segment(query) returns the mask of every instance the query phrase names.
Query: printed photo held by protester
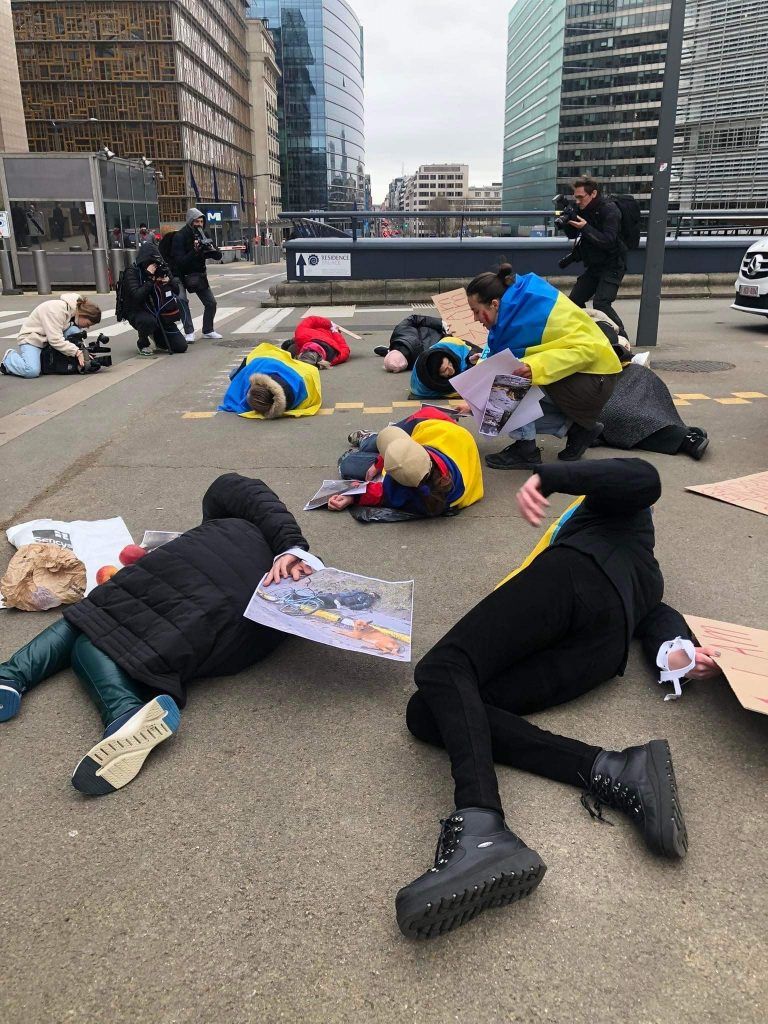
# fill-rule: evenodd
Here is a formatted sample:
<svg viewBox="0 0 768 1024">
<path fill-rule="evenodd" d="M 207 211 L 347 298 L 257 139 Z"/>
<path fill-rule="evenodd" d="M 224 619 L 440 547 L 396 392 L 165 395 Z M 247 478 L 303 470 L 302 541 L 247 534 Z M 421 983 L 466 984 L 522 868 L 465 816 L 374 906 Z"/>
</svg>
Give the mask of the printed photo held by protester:
<svg viewBox="0 0 768 1024">
<path fill-rule="evenodd" d="M 553 492 L 579 496 L 544 535 L 521 566 L 462 618 L 415 667 L 416 690 L 407 707 L 407 726 L 416 739 L 447 749 L 455 786 L 454 810 L 443 820 L 433 867 L 397 893 L 396 914 L 400 929 L 408 936 L 426 938 L 451 930 L 486 908 L 508 904 L 533 892 L 546 871 L 544 859 L 512 831 L 503 810 L 494 763 L 511 766 L 583 790 L 582 803 L 593 817 L 604 821 L 603 807 L 627 816 L 651 852 L 675 860 L 686 856 L 688 839 L 668 742 L 660 738 L 618 750 L 551 733 L 525 717 L 575 699 L 625 671 L 632 638 L 637 638 L 652 669 L 663 668 L 665 680 L 710 678 L 718 675 L 714 648 L 694 647 L 684 617 L 664 602 L 664 579 L 654 554 L 655 541 L 652 508 L 662 494 L 657 469 L 640 459 L 611 459 L 581 463 L 544 465 L 520 489 L 516 499 L 523 518 L 540 527 Z M 595 834 L 595 842 L 610 842 L 610 836 Z"/>
<path fill-rule="evenodd" d="M 474 436 L 445 412 L 432 408 L 424 408 L 401 421 L 378 432 L 355 431 L 347 438 L 353 447 L 340 458 L 339 467 L 341 478 L 368 481 L 365 493 L 357 495 L 335 495 L 329 498 L 328 508 L 336 512 L 353 506 L 379 506 L 423 517 L 435 517 L 467 507 L 482 499 L 484 493 L 481 463 Z"/>
<path fill-rule="evenodd" d="M 287 634 L 255 623 L 242 615 L 263 575 L 268 574 L 265 584 L 289 577 L 298 582 L 323 565 L 312 555 L 295 519 L 265 483 L 231 473 L 216 478 L 202 498 L 202 524 L 130 564 L 64 611 L 63 616 L 0 665 L 0 722 L 14 717 L 35 687 L 59 672 L 72 668 L 96 705 L 104 724 L 104 734 L 76 766 L 72 780 L 75 789 L 94 796 L 109 794 L 133 781 L 151 750 L 177 732 L 189 685 L 198 679 L 233 675 L 261 661 L 287 639 Z"/>
<path fill-rule="evenodd" d="M 80 347 L 65 337 L 65 332 L 73 326 L 85 331 L 101 322 L 101 308 L 77 292 L 65 292 L 57 299 L 46 300 L 38 305 L 26 318 L 20 328 L 17 338 L 17 347 L 6 350 L 0 368 L 3 374 L 27 378 L 40 377 L 43 351 L 47 346 L 76 361 L 81 369 L 85 364 L 85 356 Z"/>
<path fill-rule="evenodd" d="M 218 411 L 237 413 L 244 418 L 259 419 L 276 419 L 283 416 L 296 417 L 315 415 L 323 405 L 317 352 L 304 351 L 295 359 L 287 352 L 275 345 L 263 343 L 254 348 L 230 374 L 230 383 Z"/>
<path fill-rule="evenodd" d="M 621 365 L 606 337 L 591 317 L 553 286 L 535 274 L 516 275 L 510 264 L 502 264 L 497 271 L 478 274 L 467 287 L 467 297 L 475 319 L 489 330 L 485 356 L 508 350 L 524 363 L 525 369 L 518 371 L 544 390 L 550 406 L 550 415 L 558 413 L 560 427 L 567 427 L 567 443 L 557 456 L 562 461 L 577 461 L 603 431 L 599 416 L 614 387 Z M 484 457 L 486 464 L 493 469 L 535 469 L 541 465 L 541 452 L 536 443 L 536 426 L 532 423 L 511 432 L 513 443 L 501 451 Z"/>
</svg>

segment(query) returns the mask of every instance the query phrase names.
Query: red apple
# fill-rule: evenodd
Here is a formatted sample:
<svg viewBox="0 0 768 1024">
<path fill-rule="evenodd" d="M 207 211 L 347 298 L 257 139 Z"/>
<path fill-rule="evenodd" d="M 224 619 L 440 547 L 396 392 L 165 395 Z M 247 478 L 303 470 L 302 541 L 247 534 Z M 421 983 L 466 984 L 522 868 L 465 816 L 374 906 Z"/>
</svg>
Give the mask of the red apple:
<svg viewBox="0 0 768 1024">
<path fill-rule="evenodd" d="M 111 565 L 107 565 L 101 567 L 96 574 L 96 581 L 99 585 L 106 582 L 119 571 L 118 567 Z"/>
<path fill-rule="evenodd" d="M 123 548 L 119 555 L 119 559 L 123 566 L 127 566 L 133 564 L 143 557 L 148 553 L 146 549 L 139 545 L 131 544 Z"/>
</svg>

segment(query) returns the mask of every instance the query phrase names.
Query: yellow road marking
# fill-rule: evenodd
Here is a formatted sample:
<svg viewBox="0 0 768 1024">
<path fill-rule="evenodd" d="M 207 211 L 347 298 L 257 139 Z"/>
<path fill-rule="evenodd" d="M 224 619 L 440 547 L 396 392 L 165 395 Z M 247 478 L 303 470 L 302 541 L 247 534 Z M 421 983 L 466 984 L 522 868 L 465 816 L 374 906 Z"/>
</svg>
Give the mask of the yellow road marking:
<svg viewBox="0 0 768 1024">
<path fill-rule="evenodd" d="M 205 419 L 214 417 L 217 413 L 214 411 L 199 411 L 197 412 L 187 412 L 183 413 L 182 418 L 187 419 Z"/>
<path fill-rule="evenodd" d="M 363 413 L 369 413 L 373 414 L 380 413 L 392 413 L 392 409 L 391 405 L 386 407 L 363 407 Z"/>
<path fill-rule="evenodd" d="M 678 399 L 673 399 L 673 404 L 677 407 L 688 406 L 691 404 L 689 401 Z"/>
<path fill-rule="evenodd" d="M 710 396 L 700 393 L 675 393 L 675 397 L 680 399 L 689 401 L 692 400 L 706 400 L 710 399 Z"/>
<path fill-rule="evenodd" d="M 317 415 L 332 415 L 336 410 L 332 407 L 324 407 L 319 410 L 318 411 Z"/>
<path fill-rule="evenodd" d="M 363 402 L 357 402 L 345 403 L 337 402 L 335 404 L 335 408 L 340 410 L 361 409 L 365 406 Z"/>
<path fill-rule="evenodd" d="M 404 408 L 417 407 L 421 405 L 421 403 L 417 401 L 392 401 L 392 408 Z"/>
<path fill-rule="evenodd" d="M 758 392 L 734 392 L 730 393 L 735 397 L 743 399 L 768 398 L 768 396 L 762 393 Z"/>
<path fill-rule="evenodd" d="M 746 404 L 750 404 L 747 400 L 736 397 L 731 398 L 716 398 L 715 401 L 720 404 L 731 405 Z"/>
</svg>

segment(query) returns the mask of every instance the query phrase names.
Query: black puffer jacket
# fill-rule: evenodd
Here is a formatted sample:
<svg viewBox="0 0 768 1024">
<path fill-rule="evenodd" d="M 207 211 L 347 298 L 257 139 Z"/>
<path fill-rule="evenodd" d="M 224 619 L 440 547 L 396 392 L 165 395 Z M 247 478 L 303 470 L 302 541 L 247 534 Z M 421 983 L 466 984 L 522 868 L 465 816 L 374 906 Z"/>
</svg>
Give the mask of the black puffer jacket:
<svg viewBox="0 0 768 1024">
<path fill-rule="evenodd" d="M 149 312 L 156 316 L 166 316 L 170 310 L 178 310 L 176 299 L 180 289 L 179 278 L 173 277 L 166 283 L 157 285 L 146 272 L 146 267 L 154 263 L 162 264 L 163 259 L 155 242 L 147 241 L 139 246 L 135 263 L 126 270 L 122 279 L 121 294 L 122 314 L 130 323 L 139 312 Z"/>
<path fill-rule="evenodd" d="M 408 369 L 412 369 L 417 357 L 441 340 L 447 334 L 440 319 L 428 316 L 412 315 L 396 325 L 390 339 L 389 348 L 401 351 L 408 361 Z"/>
<path fill-rule="evenodd" d="M 586 267 L 598 269 L 611 269 L 622 270 L 626 268 L 626 247 L 620 236 L 621 224 L 621 212 L 615 203 L 598 195 L 579 213 L 588 223 L 580 230 L 569 225 L 564 228 L 568 238 L 579 238 L 578 252 Z"/>
<path fill-rule="evenodd" d="M 230 473 L 217 478 L 203 497 L 203 523 L 124 569 L 77 604 L 66 609 L 63 616 L 134 679 L 169 694 L 184 705 L 187 683 L 198 677 L 227 675 L 239 672 L 269 654 L 286 636 L 242 617 L 244 611 L 263 574 L 271 567 L 274 557 L 293 547 L 309 548 L 293 516 L 265 483 Z"/>
</svg>

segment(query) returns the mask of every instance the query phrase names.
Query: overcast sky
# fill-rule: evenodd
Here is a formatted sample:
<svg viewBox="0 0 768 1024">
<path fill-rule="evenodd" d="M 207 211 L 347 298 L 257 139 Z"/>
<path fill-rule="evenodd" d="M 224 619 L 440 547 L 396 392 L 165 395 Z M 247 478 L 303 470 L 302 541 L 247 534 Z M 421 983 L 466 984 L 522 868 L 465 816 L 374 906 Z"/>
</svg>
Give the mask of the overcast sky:
<svg viewBox="0 0 768 1024">
<path fill-rule="evenodd" d="M 413 173 L 421 163 L 458 162 L 469 164 L 471 185 L 484 185 L 501 180 L 507 21 L 514 0 L 349 0 L 365 30 L 365 102 L 366 170 L 371 174 L 374 203 L 382 202 L 391 179 L 404 172 Z"/>
</svg>

